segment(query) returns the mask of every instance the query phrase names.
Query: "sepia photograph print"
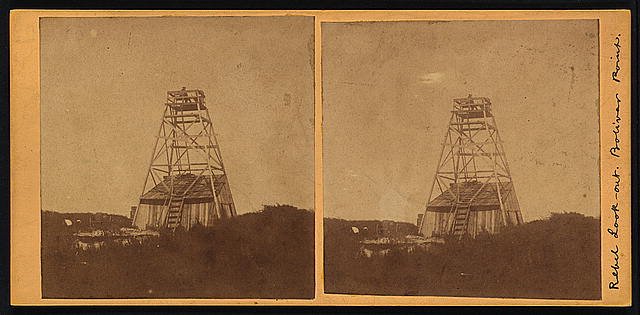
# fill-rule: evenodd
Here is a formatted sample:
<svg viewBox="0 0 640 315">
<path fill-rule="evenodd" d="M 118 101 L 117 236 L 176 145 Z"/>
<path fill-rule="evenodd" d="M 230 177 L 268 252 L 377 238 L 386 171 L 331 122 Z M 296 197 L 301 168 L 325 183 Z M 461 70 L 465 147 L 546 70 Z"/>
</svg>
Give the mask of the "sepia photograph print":
<svg viewBox="0 0 640 315">
<path fill-rule="evenodd" d="M 12 10 L 9 21 L 10 43 L 10 304 L 17 306 L 596 306 L 631 306 L 633 275 L 631 163 L 632 10 L 590 10 Z"/>
<path fill-rule="evenodd" d="M 322 23 L 324 210 L 324 293 L 347 294 L 567 299 L 596 300 L 601 298 L 599 123 L 599 71 L 598 20 L 552 20 L 543 21 L 429 21 Z"/>
<path fill-rule="evenodd" d="M 264 298 L 313 299 L 315 290 L 314 267 L 314 17 L 282 17 L 159 17 L 137 18 L 41 18 L 40 23 L 41 79 L 41 254 L 42 298 Z"/>
</svg>

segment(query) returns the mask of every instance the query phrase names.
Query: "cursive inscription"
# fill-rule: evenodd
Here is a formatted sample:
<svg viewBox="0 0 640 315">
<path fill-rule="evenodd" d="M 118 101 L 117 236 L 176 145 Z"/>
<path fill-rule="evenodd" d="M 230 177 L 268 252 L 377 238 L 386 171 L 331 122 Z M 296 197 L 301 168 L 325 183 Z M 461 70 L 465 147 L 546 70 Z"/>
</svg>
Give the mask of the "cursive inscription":
<svg viewBox="0 0 640 315">
<path fill-rule="evenodd" d="M 619 226 L 618 221 L 619 217 L 618 213 L 619 211 L 618 207 L 618 203 L 616 203 L 611 206 L 611 211 L 613 211 L 614 215 L 614 221 L 613 228 L 609 228 L 607 229 L 608 233 L 614 237 L 614 238 L 618 238 L 618 232 Z"/>
<path fill-rule="evenodd" d="M 614 187 L 613 189 L 614 193 L 614 197 L 616 201 L 610 208 L 613 213 L 614 221 L 613 228 L 607 228 L 608 233 L 614 237 L 614 238 L 618 238 L 619 223 L 618 225 L 619 216 L 618 211 L 619 213 L 618 204 L 618 195 L 620 191 L 620 184 L 621 178 L 619 172 L 618 174 L 619 167 L 616 168 L 611 176 L 615 178 Z"/>
<path fill-rule="evenodd" d="M 615 67 L 615 71 L 612 72 L 612 80 L 616 82 L 621 82 L 618 78 L 619 73 L 620 69 L 620 53 L 621 49 L 620 40 L 620 35 L 619 33 L 615 40 L 612 46 L 616 47 L 616 54 L 615 59 L 616 57 Z"/>
<path fill-rule="evenodd" d="M 607 228 L 608 235 L 614 239 L 614 243 L 610 249 L 612 256 L 610 264 L 612 278 L 608 279 L 608 286 L 609 290 L 619 290 L 621 285 L 620 282 L 620 270 L 621 268 L 619 260 L 621 255 L 618 244 L 618 240 L 625 229 L 620 229 L 619 221 L 624 212 L 620 209 L 620 198 L 622 179 L 620 167 L 618 163 L 611 174 L 613 181 L 611 191 L 613 195 L 613 200 L 610 207 L 612 222 Z M 612 143 L 609 149 L 610 156 L 616 161 L 621 156 L 624 151 L 621 145 L 621 125 L 622 119 L 620 115 L 620 108 L 622 100 L 616 90 L 615 97 L 615 105 L 612 110 L 615 110 L 615 116 L 612 122 L 612 127 L 611 131 L 613 135 Z M 621 40 L 621 34 L 618 34 L 613 42 L 615 49 L 615 56 L 609 57 L 612 61 L 615 57 L 615 69 L 611 73 L 611 78 L 616 84 L 621 82 L 620 72 L 621 68 L 620 64 L 622 51 Z"/>
<path fill-rule="evenodd" d="M 615 249 L 613 249 L 609 251 L 613 254 L 614 264 L 609 267 L 613 270 L 611 274 L 614 278 L 614 281 L 610 281 L 608 285 L 609 289 L 615 289 L 615 290 L 619 289 L 619 274 L 618 270 L 620 269 L 619 262 L 618 246 L 616 244 Z"/>
<path fill-rule="evenodd" d="M 620 123 L 622 120 L 620 116 L 620 106 L 621 100 L 617 92 L 615 96 L 616 100 L 616 104 L 615 108 L 616 114 L 614 121 L 612 123 L 613 127 L 612 131 L 614 136 L 614 144 L 609 151 L 611 155 L 617 158 L 620 157 L 618 152 L 621 150 L 619 145 L 620 141 L 619 137 L 620 129 Z"/>
</svg>

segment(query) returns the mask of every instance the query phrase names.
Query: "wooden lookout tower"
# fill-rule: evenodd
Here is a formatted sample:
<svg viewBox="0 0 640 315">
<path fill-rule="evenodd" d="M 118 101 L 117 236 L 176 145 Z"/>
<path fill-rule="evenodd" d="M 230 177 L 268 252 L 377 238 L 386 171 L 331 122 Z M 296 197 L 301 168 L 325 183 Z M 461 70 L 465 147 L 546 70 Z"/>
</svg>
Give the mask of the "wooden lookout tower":
<svg viewBox="0 0 640 315">
<path fill-rule="evenodd" d="M 196 225 L 209 226 L 216 220 L 236 216 L 236 211 L 222 157 L 205 100 L 205 96 L 202 90 L 188 90 L 183 87 L 181 91 L 167 91 L 167 99 L 144 185 L 138 208 L 133 219 L 134 226 L 143 229 L 152 229 L 167 228 L 173 230 L 181 226 L 187 230 Z"/>
<path fill-rule="evenodd" d="M 426 210 L 419 221 L 419 233 L 425 236 L 440 236 L 451 235 L 457 238 L 474 237 L 481 233 L 497 233 L 503 226 L 521 224 L 523 221 L 511 175 L 489 99 L 485 97 L 474 97 L 470 95 L 466 98 L 454 99 L 452 112 L 433 182 L 427 201 Z"/>
</svg>

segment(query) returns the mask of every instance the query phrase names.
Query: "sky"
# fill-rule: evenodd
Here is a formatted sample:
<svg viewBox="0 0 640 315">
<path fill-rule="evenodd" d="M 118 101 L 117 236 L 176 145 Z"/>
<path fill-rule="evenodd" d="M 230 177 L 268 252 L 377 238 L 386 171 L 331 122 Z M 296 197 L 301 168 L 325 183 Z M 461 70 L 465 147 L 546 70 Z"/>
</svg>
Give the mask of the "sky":
<svg viewBox="0 0 640 315">
<path fill-rule="evenodd" d="M 238 214 L 260 210 L 262 204 L 288 204 L 307 209 L 313 209 L 314 187 L 313 155 L 314 53 L 314 22 L 312 17 L 166 17 L 159 18 L 41 18 L 41 192 L 43 209 L 66 212 L 97 211 L 128 215 L 130 205 L 136 205 L 140 196 L 154 142 L 160 123 L 167 91 L 183 88 L 204 90 L 218 139 Z"/>
<path fill-rule="evenodd" d="M 415 222 L 418 213 L 423 213 L 452 108 L 452 100 L 469 95 L 490 97 L 524 220 L 529 221 L 546 217 L 552 212 L 577 212 L 592 216 L 599 216 L 598 23 L 594 20 L 554 21 L 481 21 L 322 23 L 324 216 L 348 219 L 386 219 Z"/>
</svg>

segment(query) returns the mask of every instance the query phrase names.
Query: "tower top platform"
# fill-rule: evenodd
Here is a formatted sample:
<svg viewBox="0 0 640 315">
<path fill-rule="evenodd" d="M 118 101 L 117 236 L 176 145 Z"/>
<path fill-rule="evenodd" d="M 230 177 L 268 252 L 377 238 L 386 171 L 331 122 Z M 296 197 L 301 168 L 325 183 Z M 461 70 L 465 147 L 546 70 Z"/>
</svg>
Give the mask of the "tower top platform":
<svg viewBox="0 0 640 315">
<path fill-rule="evenodd" d="M 491 105 L 491 101 L 486 97 L 474 97 L 470 94 L 467 98 L 460 98 L 454 99 L 453 109 L 452 111 L 459 117 L 463 119 L 476 119 L 488 117 L 492 117 Z"/>
<path fill-rule="evenodd" d="M 180 90 L 170 91 L 167 92 L 167 101 L 166 106 L 170 106 L 172 110 L 179 111 L 189 111 L 202 110 L 207 109 L 205 105 L 205 95 L 203 91 L 198 89 L 188 90 L 184 88 Z"/>
</svg>

